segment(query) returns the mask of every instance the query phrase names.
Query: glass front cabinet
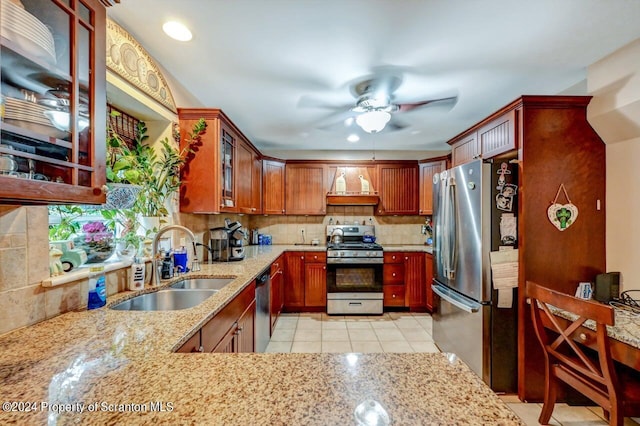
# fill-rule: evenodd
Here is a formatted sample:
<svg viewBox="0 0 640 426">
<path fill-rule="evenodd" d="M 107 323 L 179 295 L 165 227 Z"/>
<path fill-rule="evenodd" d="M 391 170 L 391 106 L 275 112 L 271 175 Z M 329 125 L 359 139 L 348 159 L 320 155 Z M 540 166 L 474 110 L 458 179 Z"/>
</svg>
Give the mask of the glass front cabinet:
<svg viewBox="0 0 640 426">
<path fill-rule="evenodd" d="M 0 152 L 0 202 L 33 203 L 70 203 L 99 204 L 104 202 L 105 166 L 106 104 L 105 51 L 106 9 L 98 0 L 22 0 L 18 2 L 2 0 L 0 15 L 0 65 L 2 109 Z"/>
</svg>

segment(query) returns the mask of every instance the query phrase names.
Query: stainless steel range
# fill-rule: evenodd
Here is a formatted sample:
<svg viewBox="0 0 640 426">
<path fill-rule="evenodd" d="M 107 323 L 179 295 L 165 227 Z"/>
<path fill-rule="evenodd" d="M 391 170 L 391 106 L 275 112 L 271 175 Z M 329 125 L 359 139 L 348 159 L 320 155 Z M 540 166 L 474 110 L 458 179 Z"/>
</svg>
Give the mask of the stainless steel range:
<svg viewBox="0 0 640 426">
<path fill-rule="evenodd" d="M 375 242 L 364 242 L 368 240 L 375 240 L 375 227 L 362 225 L 335 225 L 327 227 L 327 313 L 339 315 L 365 314 L 370 315 L 383 313 L 383 289 L 382 284 L 383 262 L 383 247 Z"/>
</svg>

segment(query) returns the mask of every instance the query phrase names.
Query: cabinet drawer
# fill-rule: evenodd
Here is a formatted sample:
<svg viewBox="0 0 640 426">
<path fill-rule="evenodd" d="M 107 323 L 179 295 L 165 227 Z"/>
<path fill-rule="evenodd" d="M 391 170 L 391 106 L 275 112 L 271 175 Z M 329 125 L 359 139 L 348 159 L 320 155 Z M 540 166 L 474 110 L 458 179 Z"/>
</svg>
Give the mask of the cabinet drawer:
<svg viewBox="0 0 640 426">
<path fill-rule="evenodd" d="M 384 262 L 385 264 L 392 263 L 403 263 L 404 261 L 404 256 L 402 253 L 396 252 L 384 252 L 383 254 L 384 258 Z"/>
<path fill-rule="evenodd" d="M 405 269 L 403 264 L 385 264 L 383 268 L 383 285 L 404 285 L 404 281 L 405 277 L 404 270 Z"/>
<path fill-rule="evenodd" d="M 387 285 L 383 286 L 384 306 L 399 306 L 401 307 L 405 305 L 405 287 L 402 285 Z"/>
<path fill-rule="evenodd" d="M 322 251 L 313 251 L 311 252 L 305 252 L 304 254 L 306 263 L 326 263 L 326 252 Z"/>
</svg>

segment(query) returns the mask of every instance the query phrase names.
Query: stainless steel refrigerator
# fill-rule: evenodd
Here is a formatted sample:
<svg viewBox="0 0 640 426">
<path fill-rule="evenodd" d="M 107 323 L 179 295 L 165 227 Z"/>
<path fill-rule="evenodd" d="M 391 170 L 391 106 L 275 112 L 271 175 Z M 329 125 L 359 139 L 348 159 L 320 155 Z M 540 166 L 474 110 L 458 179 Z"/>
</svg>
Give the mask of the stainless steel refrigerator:
<svg viewBox="0 0 640 426">
<path fill-rule="evenodd" d="M 511 308 L 497 308 L 497 292 L 491 285 L 490 252 L 505 243 L 501 238 L 499 226 L 500 218 L 505 208 L 505 204 L 497 204 L 504 188 L 505 166 L 488 164 L 478 160 L 442 172 L 434 176 L 434 209 L 433 213 L 434 235 L 434 279 L 432 285 L 436 300 L 433 322 L 433 339 L 442 352 L 454 353 L 461 359 L 496 392 L 516 392 L 517 383 L 517 290 L 513 288 L 513 303 Z M 517 188 L 517 168 L 505 162 L 511 187 Z M 512 195 L 508 207 L 515 216 L 517 212 L 517 197 Z M 510 240 L 509 244 L 516 245 L 518 240 Z"/>
</svg>

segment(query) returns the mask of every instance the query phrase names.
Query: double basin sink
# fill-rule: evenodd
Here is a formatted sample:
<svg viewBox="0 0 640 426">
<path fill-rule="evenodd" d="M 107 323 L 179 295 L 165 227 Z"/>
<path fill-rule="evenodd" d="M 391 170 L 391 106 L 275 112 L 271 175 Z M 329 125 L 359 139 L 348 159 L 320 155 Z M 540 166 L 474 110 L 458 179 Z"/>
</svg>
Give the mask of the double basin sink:
<svg viewBox="0 0 640 426">
<path fill-rule="evenodd" d="M 126 300 L 109 308 L 115 310 L 136 311 L 167 311 L 187 309 L 198 305 L 210 297 L 235 279 L 235 277 L 230 278 L 195 278 L 185 279 L 172 284 L 169 288 L 150 293 L 142 294 Z"/>
</svg>

